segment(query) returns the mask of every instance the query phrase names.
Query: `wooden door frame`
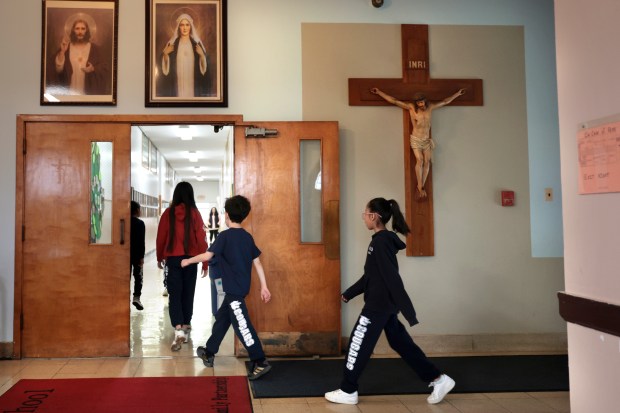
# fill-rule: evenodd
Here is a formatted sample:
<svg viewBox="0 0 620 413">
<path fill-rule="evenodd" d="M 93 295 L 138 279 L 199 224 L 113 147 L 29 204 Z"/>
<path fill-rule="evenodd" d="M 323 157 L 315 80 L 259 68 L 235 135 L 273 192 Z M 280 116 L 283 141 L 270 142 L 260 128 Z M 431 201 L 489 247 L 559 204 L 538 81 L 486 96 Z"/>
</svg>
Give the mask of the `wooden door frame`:
<svg viewBox="0 0 620 413">
<path fill-rule="evenodd" d="M 136 125 L 197 124 L 214 124 L 238 127 L 251 125 L 243 125 L 243 115 L 18 115 L 16 122 L 16 175 L 15 210 L 15 241 L 14 264 L 14 310 L 12 359 L 21 359 L 22 353 L 22 339 L 21 335 L 22 327 L 22 313 L 23 307 L 22 298 L 23 276 L 23 234 L 25 207 L 25 192 L 24 188 L 25 170 L 24 153 L 26 149 L 26 127 L 28 123 L 122 123 L 131 126 Z"/>
</svg>

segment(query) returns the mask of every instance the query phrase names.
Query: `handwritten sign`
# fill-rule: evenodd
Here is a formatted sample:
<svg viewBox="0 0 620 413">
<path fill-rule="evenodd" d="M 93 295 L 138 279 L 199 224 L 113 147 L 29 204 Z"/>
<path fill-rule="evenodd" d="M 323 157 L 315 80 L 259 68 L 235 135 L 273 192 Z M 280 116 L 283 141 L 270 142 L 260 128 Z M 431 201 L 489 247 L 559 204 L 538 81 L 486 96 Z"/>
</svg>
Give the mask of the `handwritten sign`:
<svg viewBox="0 0 620 413">
<path fill-rule="evenodd" d="M 620 192 L 620 121 L 601 125 L 580 130 L 577 135 L 579 162 L 579 193 L 584 194 Z"/>
</svg>

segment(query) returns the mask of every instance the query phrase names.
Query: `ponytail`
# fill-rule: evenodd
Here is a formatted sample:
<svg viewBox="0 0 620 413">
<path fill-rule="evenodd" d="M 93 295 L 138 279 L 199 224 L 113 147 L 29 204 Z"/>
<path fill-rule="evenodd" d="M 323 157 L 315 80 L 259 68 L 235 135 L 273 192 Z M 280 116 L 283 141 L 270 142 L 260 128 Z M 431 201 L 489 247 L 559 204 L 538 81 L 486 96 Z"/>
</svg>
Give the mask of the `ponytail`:
<svg viewBox="0 0 620 413">
<path fill-rule="evenodd" d="M 398 232 L 406 236 L 410 233 L 410 229 L 400 209 L 399 205 L 396 201 L 392 199 L 392 200 L 388 201 L 390 205 L 392 212 L 393 219 L 392 222 L 392 227 L 395 232 Z"/>
<path fill-rule="evenodd" d="M 384 198 L 375 198 L 368 202 L 367 207 L 370 212 L 377 213 L 380 217 L 381 222 L 385 225 L 392 219 L 392 227 L 393 231 L 400 233 L 406 236 L 410 233 L 409 227 L 401 211 L 398 203 L 393 199 L 389 200 L 389 201 Z"/>
</svg>

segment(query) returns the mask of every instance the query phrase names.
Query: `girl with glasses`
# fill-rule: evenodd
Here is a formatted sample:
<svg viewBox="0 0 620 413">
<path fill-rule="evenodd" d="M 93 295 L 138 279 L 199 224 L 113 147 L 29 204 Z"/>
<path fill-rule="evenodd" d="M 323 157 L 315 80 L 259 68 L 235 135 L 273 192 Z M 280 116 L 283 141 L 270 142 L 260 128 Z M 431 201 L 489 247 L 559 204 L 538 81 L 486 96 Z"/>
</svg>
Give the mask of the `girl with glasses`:
<svg viewBox="0 0 620 413">
<path fill-rule="evenodd" d="M 387 200 L 383 198 L 375 198 L 369 201 L 362 216 L 365 226 L 374 233 L 368 247 L 363 276 L 341 295 L 342 302 L 346 302 L 363 293 L 365 305 L 350 335 L 350 340 L 344 363 L 344 374 L 339 389 L 326 393 L 325 397 L 329 402 L 345 404 L 358 404 L 358 380 L 367 363 L 382 332 L 384 330 L 389 344 L 417 374 L 424 381 L 429 382 L 429 387 L 434 387 L 432 394 L 426 399 L 431 405 L 441 402 L 447 393 L 454 387 L 455 383 L 449 376 L 442 374 L 415 343 L 397 316 L 400 311 L 411 327 L 418 323 L 413 305 L 405 289 L 399 271 L 396 254 L 407 246 L 395 233 L 407 235 L 410 231 L 398 204 L 395 200 Z M 386 230 L 386 224 L 392 219 L 392 231 Z"/>
</svg>

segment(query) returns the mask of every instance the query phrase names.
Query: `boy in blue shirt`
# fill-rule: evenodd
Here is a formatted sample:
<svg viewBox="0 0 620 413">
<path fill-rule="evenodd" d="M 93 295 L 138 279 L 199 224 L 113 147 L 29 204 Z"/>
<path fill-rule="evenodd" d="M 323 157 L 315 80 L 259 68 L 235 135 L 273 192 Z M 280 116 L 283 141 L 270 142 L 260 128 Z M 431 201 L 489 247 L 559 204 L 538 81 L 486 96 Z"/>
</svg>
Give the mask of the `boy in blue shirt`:
<svg viewBox="0 0 620 413">
<path fill-rule="evenodd" d="M 225 207 L 225 221 L 228 229 L 219 234 L 213 243 L 205 253 L 181 261 L 181 267 L 196 263 L 207 261 L 215 256 L 222 278 L 223 289 L 225 294 L 223 303 L 216 313 L 212 333 L 205 346 L 198 347 L 197 354 L 202 360 L 206 367 L 213 367 L 215 354 L 219 351 L 219 347 L 228 329 L 232 324 L 235 333 L 247 350 L 252 363 L 248 378 L 254 380 L 269 372 L 271 368 L 265 357 L 261 343 L 250 320 L 245 302 L 245 298 L 249 292 L 251 281 L 251 272 L 253 263 L 259 278 L 261 287 L 261 299 L 266 303 L 270 300 L 271 295 L 266 283 L 264 271 L 259 258 L 261 252 L 255 244 L 252 236 L 241 227 L 241 223 L 249 215 L 251 208 L 249 200 L 241 195 L 236 195 L 226 200 Z"/>
</svg>

